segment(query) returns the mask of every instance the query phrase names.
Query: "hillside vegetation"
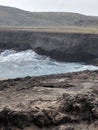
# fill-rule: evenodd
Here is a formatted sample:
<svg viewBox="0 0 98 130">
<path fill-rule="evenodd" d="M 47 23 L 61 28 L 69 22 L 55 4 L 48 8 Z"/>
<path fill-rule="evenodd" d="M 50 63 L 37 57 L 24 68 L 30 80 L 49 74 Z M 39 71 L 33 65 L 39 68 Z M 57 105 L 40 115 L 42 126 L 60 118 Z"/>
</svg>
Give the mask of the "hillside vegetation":
<svg viewBox="0 0 98 130">
<path fill-rule="evenodd" d="M 3 6 L 0 6 L 0 26 L 4 27 L 7 26 L 11 26 L 28 27 L 30 26 L 35 27 L 57 27 L 55 26 L 60 27 L 73 26 L 76 27 L 74 26 L 81 27 L 79 26 L 84 27 L 98 27 L 98 17 L 92 16 L 87 16 L 75 13 L 59 12 L 31 12 L 22 10 L 15 8 Z"/>
</svg>

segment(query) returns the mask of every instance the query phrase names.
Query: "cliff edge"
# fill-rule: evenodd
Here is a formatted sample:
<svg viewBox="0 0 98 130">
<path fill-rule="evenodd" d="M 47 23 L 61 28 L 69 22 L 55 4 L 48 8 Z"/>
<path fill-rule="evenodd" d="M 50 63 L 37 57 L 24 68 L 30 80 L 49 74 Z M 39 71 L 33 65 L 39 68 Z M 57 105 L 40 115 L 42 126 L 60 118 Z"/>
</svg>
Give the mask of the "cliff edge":
<svg viewBox="0 0 98 130">
<path fill-rule="evenodd" d="M 13 49 L 19 51 L 30 49 L 32 49 L 39 54 L 48 56 L 57 60 L 62 61 L 68 61 L 68 62 L 72 61 L 76 62 L 75 61 L 85 62 L 90 61 L 88 62 L 89 64 L 91 60 L 97 59 L 98 57 L 98 34 L 85 33 L 65 32 L 57 32 L 39 31 L 21 30 L 0 30 L 0 50 L 2 51 L 6 49 Z"/>
</svg>

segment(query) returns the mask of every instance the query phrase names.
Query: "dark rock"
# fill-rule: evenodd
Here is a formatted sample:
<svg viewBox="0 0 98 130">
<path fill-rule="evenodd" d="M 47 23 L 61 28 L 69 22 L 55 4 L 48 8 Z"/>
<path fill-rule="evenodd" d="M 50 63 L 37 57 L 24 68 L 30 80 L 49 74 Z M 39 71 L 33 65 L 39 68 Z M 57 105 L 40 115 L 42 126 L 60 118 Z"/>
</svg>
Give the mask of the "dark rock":
<svg viewBox="0 0 98 130">
<path fill-rule="evenodd" d="M 9 49 L 13 49 L 19 51 L 30 49 L 32 49 L 38 53 L 38 54 L 45 55 L 60 61 L 79 61 L 81 62 L 90 61 L 98 57 L 98 34 L 93 34 L 75 33 L 64 33 L 58 32 L 60 33 L 54 32 L 43 32 L 25 31 L 16 31 L 12 30 L 8 31 L 9 30 L 2 31 L 1 29 L 0 34 L 0 50 Z"/>
<path fill-rule="evenodd" d="M 84 130 L 93 130 L 91 129 L 97 130 L 98 126 L 97 119 L 98 121 L 98 94 L 95 92 L 98 88 L 98 71 L 84 71 L 82 72 L 70 73 L 66 74 L 54 75 L 46 76 L 21 78 L 3 81 L 0 81 L 0 85 L 4 85 L 4 90 L 3 88 L 0 92 L 0 130 L 19 130 L 23 129 L 24 130 L 28 130 L 30 126 L 30 130 L 34 129 L 35 130 L 67 130 L 65 129 L 74 130 L 81 130 L 82 127 L 83 129 Z M 42 86 L 49 82 L 52 84 L 49 88 L 49 83 L 47 88 L 47 86 Z M 62 82 L 65 87 L 60 87 L 60 83 L 62 86 Z M 73 85 L 68 87 L 65 86 L 69 84 Z M 18 90 L 16 89 L 21 88 L 23 89 Z M 56 86 L 54 87 L 52 89 L 52 86 Z M 30 86 L 32 85 L 33 87 Z"/>
<path fill-rule="evenodd" d="M 95 58 L 91 60 L 86 62 L 86 64 L 91 64 L 97 66 L 98 66 L 98 58 Z"/>
<path fill-rule="evenodd" d="M 96 118 L 98 118 L 97 116 L 97 112 L 98 106 L 95 105 L 96 96 L 95 95 L 85 94 L 87 95 L 82 94 L 78 94 L 74 97 L 69 96 L 71 95 L 66 95 L 66 98 L 64 95 L 63 97 L 65 97 L 65 101 L 64 98 L 63 98 L 63 102 L 61 104 L 59 110 L 62 112 L 71 114 L 69 115 L 74 117 L 75 115 L 76 117 L 76 119 L 85 121 L 86 119 L 86 121 L 90 121 L 94 119 L 96 114 Z M 96 102 L 97 104 L 97 101 Z"/>
</svg>

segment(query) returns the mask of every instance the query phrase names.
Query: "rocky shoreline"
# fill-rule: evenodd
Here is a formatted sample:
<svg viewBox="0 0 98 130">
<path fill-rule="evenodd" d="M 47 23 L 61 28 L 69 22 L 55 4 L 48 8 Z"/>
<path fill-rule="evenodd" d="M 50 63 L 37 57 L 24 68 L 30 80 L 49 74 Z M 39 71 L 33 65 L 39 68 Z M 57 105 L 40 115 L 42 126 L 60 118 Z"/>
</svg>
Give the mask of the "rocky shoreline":
<svg viewBox="0 0 98 130">
<path fill-rule="evenodd" d="M 4 80 L 0 81 L 0 130 L 48 130 L 98 130 L 98 71 L 81 71 L 83 72 L 78 72 L 63 74 L 35 77 L 29 77 L 13 79 Z M 41 32 L 31 31 L 21 30 L 23 31 L 15 30 L 0 30 L 0 51 L 7 49 L 12 49 L 17 51 L 21 51 L 29 49 L 32 49 L 39 54 L 48 56 L 53 58 L 59 61 L 65 61 L 84 62 L 90 64 L 98 65 L 98 34 L 81 33 L 67 32 Z"/>
<path fill-rule="evenodd" d="M 93 64 L 97 65 L 98 63 L 98 34 L 85 33 L 67 32 L 55 32 L 42 31 L 22 30 L 2 30 L 1 28 L 0 33 L 0 50 L 2 51 L 6 49 L 13 49 L 19 51 L 30 49 L 32 49 L 39 54 L 48 56 L 55 59 L 59 61 L 78 62 L 84 62 L 89 64 Z"/>
<path fill-rule="evenodd" d="M 27 130 L 60 130 L 98 130 L 98 71 L 81 71 L 83 72 L 78 72 L 63 74 L 35 77 L 28 77 L 22 78 L 12 79 L 1 81 L 0 82 L 0 130 L 22 130 L 20 129 Z"/>
</svg>

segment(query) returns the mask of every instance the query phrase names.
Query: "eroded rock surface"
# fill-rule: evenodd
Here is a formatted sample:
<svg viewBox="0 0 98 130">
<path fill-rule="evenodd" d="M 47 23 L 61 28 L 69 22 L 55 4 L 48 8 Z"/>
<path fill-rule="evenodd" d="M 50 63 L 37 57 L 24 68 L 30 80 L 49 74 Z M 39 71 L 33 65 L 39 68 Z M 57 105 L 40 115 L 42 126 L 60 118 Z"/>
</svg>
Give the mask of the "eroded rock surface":
<svg viewBox="0 0 98 130">
<path fill-rule="evenodd" d="M 12 49 L 20 51 L 26 50 L 28 49 L 32 49 L 39 54 L 48 56 L 57 60 L 62 61 L 69 61 L 67 62 L 74 61 L 74 62 L 77 61 L 84 62 L 91 61 L 96 58 L 98 58 L 98 34 L 83 33 L 67 32 L 55 32 L 55 29 L 54 32 L 44 31 L 39 30 L 41 31 L 19 30 L 8 30 L 4 29 L 6 30 L 0 30 L 0 49 L 1 51 L 7 49 Z"/>
<path fill-rule="evenodd" d="M 98 130 L 98 71 L 82 71 L 84 72 L 80 72 L 64 74 L 46 76 L 36 77 L 30 77 L 14 79 L 4 80 L 6 81 L 0 81 L 0 130 L 22 130 L 20 129 L 27 130 L 60 130 Z"/>
</svg>

